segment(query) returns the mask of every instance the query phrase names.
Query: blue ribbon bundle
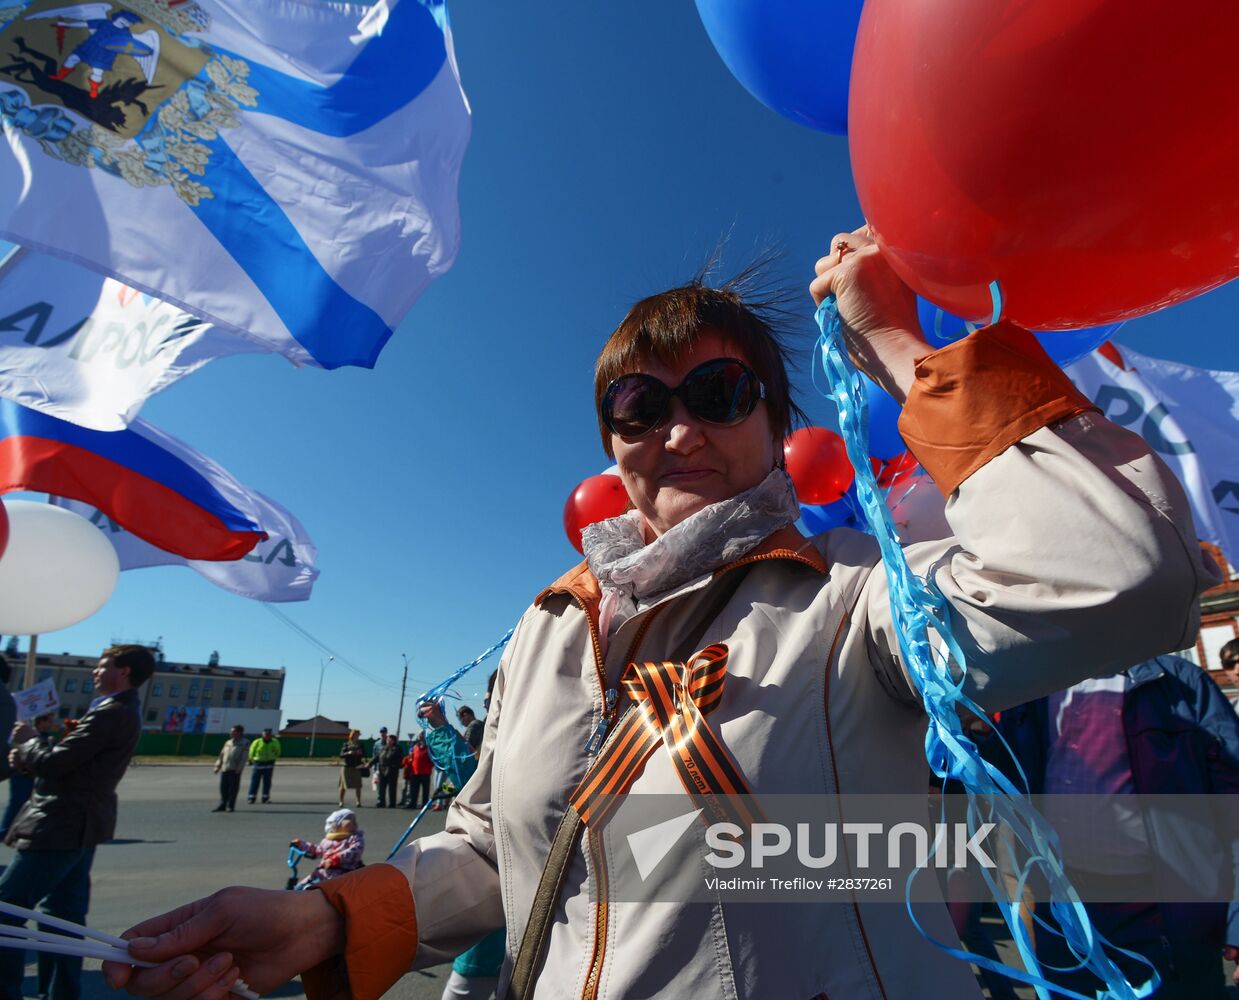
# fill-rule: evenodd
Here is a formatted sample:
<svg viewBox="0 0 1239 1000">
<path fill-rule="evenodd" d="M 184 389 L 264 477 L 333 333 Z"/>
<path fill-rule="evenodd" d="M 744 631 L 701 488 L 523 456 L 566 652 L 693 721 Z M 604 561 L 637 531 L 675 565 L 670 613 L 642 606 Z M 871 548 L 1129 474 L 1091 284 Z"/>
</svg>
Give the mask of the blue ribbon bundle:
<svg viewBox="0 0 1239 1000">
<path fill-rule="evenodd" d="M 928 719 L 925 749 L 930 768 L 945 782 L 958 781 L 968 797 L 967 820 L 970 835 L 987 821 L 1006 829 L 1029 856 L 1020 868 L 1017 890 L 1013 894 L 985 868 L 981 871 L 1017 946 L 1024 971 L 960 950 L 933 938 L 917 920 L 911 906 L 911 873 L 905 890 L 908 912 L 921 935 L 948 954 L 1033 986 L 1039 999 L 1048 1000 L 1049 991 L 1078 1000 L 1095 1000 L 1045 979 L 1019 916 L 1019 902 L 1030 874 L 1038 868 L 1050 888 L 1052 913 L 1078 962 L 1073 968 L 1087 967 L 1107 985 L 1097 1000 L 1142 1000 L 1161 984 L 1153 965 L 1141 956 L 1114 947 L 1095 931 L 1080 899 L 1065 875 L 1056 833 L 1020 789 L 983 757 L 961 726 L 960 708 L 984 718 L 987 714 L 964 693 L 965 657 L 951 630 L 949 605 L 932 579 L 923 579 L 911 570 L 869 461 L 868 402 L 862 379 L 847 355 L 834 296 L 820 305 L 816 317 L 821 334 L 817 347 L 839 417 L 840 431 L 855 472 L 856 496 L 881 551 L 901 656 L 920 693 Z M 1152 977 L 1138 988 L 1131 986 L 1104 949 L 1106 945 L 1147 965 Z M 1001 311 L 1001 295 L 996 284 L 991 287 L 997 316 Z M 937 655 L 930 641 L 930 630 L 938 636 L 943 652 Z M 1038 920 L 1049 934 L 1057 931 Z"/>
</svg>

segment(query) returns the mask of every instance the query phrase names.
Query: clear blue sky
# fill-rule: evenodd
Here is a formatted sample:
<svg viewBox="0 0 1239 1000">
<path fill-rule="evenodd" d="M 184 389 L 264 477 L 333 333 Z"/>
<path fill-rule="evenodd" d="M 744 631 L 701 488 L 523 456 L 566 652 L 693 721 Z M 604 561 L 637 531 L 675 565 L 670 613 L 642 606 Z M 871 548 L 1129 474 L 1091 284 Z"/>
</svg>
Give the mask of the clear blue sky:
<svg viewBox="0 0 1239 1000">
<path fill-rule="evenodd" d="M 634 300 L 689 277 L 721 235 L 730 234 L 726 260 L 733 270 L 767 245 L 785 249 L 782 278 L 801 291 L 834 232 L 861 224 L 844 141 L 794 125 L 761 107 L 733 80 L 711 47 L 690 0 L 600 4 L 552 0 L 536 4 L 457 2 L 451 10 L 461 74 L 474 111 L 474 131 L 462 178 L 463 247 L 454 268 L 421 298 L 372 370 L 297 370 L 275 355 L 219 360 L 148 403 L 142 415 L 219 461 L 244 483 L 278 500 L 301 518 L 319 548 L 321 574 L 311 602 L 281 606 L 291 617 L 388 686 L 374 686 L 332 663 L 323 690 L 323 713 L 372 731 L 395 724 L 402 652 L 409 654 L 414 695 L 474 656 L 512 625 L 538 591 L 578 559 L 561 530 L 561 506 L 576 482 L 605 468 L 592 406 L 592 365 L 602 342 Z M 229 595 L 184 568 L 155 568 L 124 573 L 112 600 L 88 622 L 40 639 L 41 651 L 93 653 L 114 639 L 162 639 L 169 658 L 202 662 L 216 649 L 225 664 L 288 668 L 284 717 L 311 714 L 321 654 L 255 603 Z M 1201 299 L 1128 325 L 1119 340 L 1145 353 L 1207 367 L 1239 369 L 1239 282 Z M 830 407 L 806 388 L 800 395 L 814 421 L 829 421 Z M 459 688 L 480 709 L 485 667 Z M 801 334 L 805 363 L 815 335 L 807 293 Z"/>
</svg>

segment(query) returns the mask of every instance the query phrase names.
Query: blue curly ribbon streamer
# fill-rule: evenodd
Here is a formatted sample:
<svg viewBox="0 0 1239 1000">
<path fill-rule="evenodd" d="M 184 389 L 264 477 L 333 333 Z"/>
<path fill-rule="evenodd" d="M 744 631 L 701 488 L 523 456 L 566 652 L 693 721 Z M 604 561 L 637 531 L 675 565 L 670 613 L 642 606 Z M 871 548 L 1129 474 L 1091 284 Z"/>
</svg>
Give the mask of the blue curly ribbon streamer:
<svg viewBox="0 0 1239 1000">
<path fill-rule="evenodd" d="M 466 674 L 498 652 L 504 649 L 514 633 L 514 628 L 510 628 L 502 638 L 482 652 L 476 658 L 455 671 L 445 679 L 423 693 L 415 702 L 419 706 L 427 702 L 435 702 L 441 705 L 444 698 L 450 693 L 452 686 Z M 439 761 L 431 750 L 428 741 L 427 748 L 431 755 L 432 764 L 438 769 L 450 774 L 457 774 L 456 761 Z M 426 720 L 419 716 L 419 723 L 424 732 L 430 728 Z"/>
<path fill-rule="evenodd" d="M 452 685 L 470 671 L 506 647 L 515 631 L 513 627 L 498 641 L 486 649 L 473 660 L 456 670 L 447 678 L 426 691 L 417 700 L 418 706 L 430 700 L 442 705 L 443 698 L 450 692 Z M 385 860 L 390 861 L 404 845 L 429 808 L 440 798 L 436 795 L 428 799 L 393 847 Z M 437 759 L 427 740 L 427 750 L 430 755 L 433 766 L 447 774 L 453 775 L 455 780 L 460 776 L 455 761 L 443 761 Z M 419 723 L 424 732 L 430 729 L 429 724 L 419 716 Z M 473 756 L 470 749 L 468 756 Z"/>
<path fill-rule="evenodd" d="M 1110 944 L 1094 930 L 1083 905 L 1064 872 L 1057 834 L 1023 794 L 1003 773 L 981 757 L 975 744 L 963 731 L 959 710 L 964 709 L 983 719 L 987 714 L 964 693 L 966 659 L 951 629 L 949 605 L 934 581 L 917 576 L 909 566 L 869 461 L 867 397 L 860 376 L 847 355 L 834 296 L 820 305 L 816 318 L 821 333 L 817 348 L 830 389 L 825 392 L 837 406 L 841 435 L 854 470 L 857 499 L 880 547 L 902 661 L 919 691 L 928 718 L 925 751 L 931 770 L 945 782 L 958 781 L 966 794 L 968 833 L 973 836 L 984 822 L 995 822 L 1030 854 L 1019 872 L 1018 891 L 1013 894 L 984 867 L 981 871 L 1010 931 L 1026 972 L 953 947 L 934 938 L 919 924 L 911 905 L 912 871 L 906 886 L 906 908 L 919 933 L 945 953 L 1032 986 L 1041 1000 L 1048 1000 L 1049 991 L 1076 1000 L 1094 1000 L 1045 979 L 1018 913 L 1024 886 L 1034 868 L 1039 868 L 1050 889 L 1051 909 L 1078 964 L 1062 971 L 1089 968 L 1107 987 L 1095 1000 L 1140 1000 L 1154 993 L 1161 981 L 1148 959 Z M 1105 945 L 1149 967 L 1152 977 L 1138 988 L 1131 985 L 1104 950 Z M 995 315 L 1001 315 L 1001 293 L 996 282 L 991 286 Z M 936 634 L 943 650 L 939 657 L 930 641 L 930 631 Z"/>
</svg>

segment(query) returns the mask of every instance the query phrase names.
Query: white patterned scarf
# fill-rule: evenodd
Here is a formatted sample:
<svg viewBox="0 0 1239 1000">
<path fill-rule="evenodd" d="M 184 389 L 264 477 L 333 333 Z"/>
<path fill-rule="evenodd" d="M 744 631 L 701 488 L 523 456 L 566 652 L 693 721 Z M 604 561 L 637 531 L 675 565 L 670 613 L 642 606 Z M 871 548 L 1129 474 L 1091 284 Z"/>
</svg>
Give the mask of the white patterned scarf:
<svg viewBox="0 0 1239 1000">
<path fill-rule="evenodd" d="M 582 538 L 587 563 L 601 585 L 600 631 L 604 644 L 618 627 L 640 610 L 642 604 L 745 555 L 775 531 L 795 521 L 800 513 L 792 482 L 784 469 L 774 468 L 758 485 L 733 497 L 705 507 L 647 544 L 643 535 L 644 520 L 637 510 L 585 527 Z"/>
</svg>

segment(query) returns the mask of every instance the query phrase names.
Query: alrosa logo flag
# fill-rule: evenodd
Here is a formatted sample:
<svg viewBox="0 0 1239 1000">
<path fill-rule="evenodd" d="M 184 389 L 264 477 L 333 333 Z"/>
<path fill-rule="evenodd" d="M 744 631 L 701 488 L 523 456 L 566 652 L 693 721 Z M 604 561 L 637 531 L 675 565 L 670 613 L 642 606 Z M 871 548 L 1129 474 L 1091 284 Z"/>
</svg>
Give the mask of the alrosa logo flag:
<svg viewBox="0 0 1239 1000">
<path fill-rule="evenodd" d="M 265 349 L 245 338 L 214 327 L 184 311 L 105 276 L 53 256 L 12 246 L 0 265 L 0 396 L 97 431 L 122 430 L 136 415 L 145 399 L 217 357 Z"/>
<path fill-rule="evenodd" d="M 1239 564 L 1239 373 L 1201 369 L 1145 356 L 1128 348 L 1108 345 L 1064 369 L 1074 382 L 1113 421 L 1141 435 L 1178 476 L 1188 495 L 1199 538 L 1218 545 L 1232 564 Z"/>
<path fill-rule="evenodd" d="M 458 80 L 443 0 L 378 0 L 371 4 L 278 2 L 274 0 L 133 0 L 66 4 L 62 0 L 0 0 L 0 116 L 8 149 L 0 151 L 0 237 L 75 260 L 220 326 L 239 330 L 299 364 L 372 366 L 389 335 L 425 287 L 452 264 L 460 242 L 456 184 L 470 129 L 468 105 Z"/>
<path fill-rule="evenodd" d="M 269 537 L 245 555 L 234 561 L 189 560 L 158 548 L 126 530 L 92 505 L 66 498 L 52 497 L 51 502 L 74 512 L 95 524 L 112 543 L 118 554 L 121 570 L 171 565 L 187 566 L 218 586 L 239 596 L 266 602 L 284 602 L 308 600 L 319 572 L 315 566 L 317 551 L 298 519 L 273 501 L 255 492 L 248 492 L 240 502 L 248 505 L 248 512 Z"/>
</svg>

